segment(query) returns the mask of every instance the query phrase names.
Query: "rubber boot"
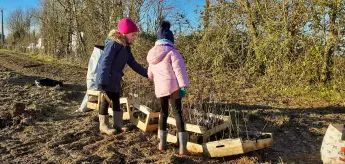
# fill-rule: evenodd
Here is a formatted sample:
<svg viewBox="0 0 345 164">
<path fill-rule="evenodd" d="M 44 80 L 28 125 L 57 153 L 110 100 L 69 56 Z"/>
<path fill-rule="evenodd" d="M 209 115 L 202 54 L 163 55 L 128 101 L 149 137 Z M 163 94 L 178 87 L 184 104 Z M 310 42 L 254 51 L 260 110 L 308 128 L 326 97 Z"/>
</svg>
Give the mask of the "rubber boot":
<svg viewBox="0 0 345 164">
<path fill-rule="evenodd" d="M 100 123 L 99 128 L 101 133 L 104 133 L 108 135 L 111 135 L 117 132 L 115 131 L 117 130 L 109 128 L 109 115 L 99 115 L 99 121 Z"/>
<path fill-rule="evenodd" d="M 159 130 L 159 135 L 160 141 L 159 146 L 159 150 L 164 151 L 162 150 L 166 150 L 167 142 L 167 131 Z"/>
<path fill-rule="evenodd" d="M 188 154 L 186 146 L 187 144 L 187 138 L 188 140 L 187 132 L 178 132 L 179 146 L 179 155 L 186 155 Z"/>
<path fill-rule="evenodd" d="M 121 111 L 114 111 L 113 114 L 113 123 L 114 123 L 113 125 L 114 129 L 115 129 L 119 131 L 125 132 L 128 131 L 128 128 L 124 126 L 123 125 L 123 112 Z"/>
</svg>

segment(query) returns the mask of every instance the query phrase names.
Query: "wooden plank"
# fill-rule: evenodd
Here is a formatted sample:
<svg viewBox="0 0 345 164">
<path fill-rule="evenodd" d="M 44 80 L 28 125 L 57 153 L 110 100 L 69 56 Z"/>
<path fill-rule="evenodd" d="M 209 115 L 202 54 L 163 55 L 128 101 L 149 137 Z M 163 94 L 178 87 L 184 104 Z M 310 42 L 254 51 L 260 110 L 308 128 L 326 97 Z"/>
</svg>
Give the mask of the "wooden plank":
<svg viewBox="0 0 345 164">
<path fill-rule="evenodd" d="M 132 106 L 137 109 L 148 115 L 150 114 L 154 114 L 153 115 L 149 117 L 153 118 L 159 117 L 159 112 L 152 112 L 154 111 L 150 108 L 144 105 L 141 105 L 139 101 L 135 99 L 131 99 L 127 98 L 128 103 L 129 101 L 128 105 L 129 103 L 128 109 L 131 105 Z"/>
<path fill-rule="evenodd" d="M 99 93 L 98 100 L 98 104 L 97 109 L 99 112 L 102 102 L 102 93 Z"/>
<path fill-rule="evenodd" d="M 174 135 L 172 135 L 168 133 L 167 136 L 167 142 L 173 143 L 177 143 L 177 137 Z M 158 134 L 158 136 L 159 136 L 159 135 Z"/>
<path fill-rule="evenodd" d="M 147 125 L 146 128 L 146 132 L 151 132 L 159 130 L 158 129 L 158 124 L 150 124 L 152 125 Z"/>
<path fill-rule="evenodd" d="M 205 129 L 205 128 L 200 126 L 187 123 L 185 123 L 185 130 L 191 132 L 202 134 L 204 134 L 206 130 Z M 176 120 L 174 118 L 168 117 L 167 122 L 169 124 L 176 126 Z"/>
<path fill-rule="evenodd" d="M 190 142 L 187 142 L 187 146 L 186 146 L 188 151 L 196 153 L 203 153 L 203 146 L 202 145 Z"/>
<path fill-rule="evenodd" d="M 145 127 L 143 130 L 143 126 L 140 124 L 143 122 L 139 121 L 139 119 L 134 118 L 132 114 L 130 120 L 131 122 L 131 123 L 135 125 L 140 129 L 144 131 L 145 131 Z"/>
<path fill-rule="evenodd" d="M 159 118 L 160 114 L 160 112 L 153 112 L 151 113 L 150 113 L 149 117 L 152 118 Z"/>
<path fill-rule="evenodd" d="M 145 132 L 146 132 L 146 131 L 147 125 L 146 127 L 145 123 L 141 122 L 143 121 L 138 120 L 136 125 L 137 125 L 138 128 Z"/>
<path fill-rule="evenodd" d="M 245 141 L 243 142 L 243 146 L 244 152 L 247 152 L 245 153 L 252 151 L 262 149 L 269 147 L 273 145 L 273 139 L 272 137 L 270 138 L 262 139 L 250 141 Z"/>
<path fill-rule="evenodd" d="M 146 132 L 152 131 L 156 131 L 158 128 L 158 124 L 148 125 L 148 122 L 143 122 L 133 116 L 133 113 L 131 113 L 130 119 L 131 123 L 135 125 L 140 129 Z"/>
<path fill-rule="evenodd" d="M 131 102 L 127 97 L 126 109 L 127 107 L 127 112 L 126 112 L 128 115 L 128 119 L 129 121 L 130 115 L 131 111 L 132 113 L 131 108 L 131 104 L 130 106 Z"/>
<path fill-rule="evenodd" d="M 90 95 L 95 96 L 99 96 L 101 92 L 99 91 L 91 90 L 87 90 L 87 94 Z"/>
<path fill-rule="evenodd" d="M 88 95 L 88 102 L 93 102 L 97 103 L 98 101 L 98 96 L 96 96 Z"/>
<path fill-rule="evenodd" d="M 126 104 L 126 112 L 123 112 L 123 120 L 130 120 L 130 111 L 131 111 L 129 106 L 129 102 L 127 97 L 121 97 L 120 100 L 120 104 Z"/>
<path fill-rule="evenodd" d="M 130 120 L 130 112 L 124 112 L 123 115 L 123 120 Z"/>
<path fill-rule="evenodd" d="M 151 118 L 158 118 L 159 116 L 159 112 L 152 112 L 152 110 L 148 107 L 144 105 L 139 104 L 136 100 L 127 98 L 127 104 L 126 102 L 128 113 L 129 111 L 129 115 L 131 122 L 135 125 L 140 129 L 146 132 L 150 131 L 154 131 L 158 129 L 158 124 L 155 124 L 149 125 L 149 122 Z M 147 115 L 145 121 L 146 122 L 141 121 L 133 116 L 133 112 L 135 111 L 132 111 L 131 106 L 132 106 L 137 109 L 141 112 Z"/>
<path fill-rule="evenodd" d="M 127 104 L 128 102 L 126 97 L 121 97 L 120 100 L 120 104 Z"/>
<path fill-rule="evenodd" d="M 217 126 L 207 131 L 203 134 L 203 142 L 206 143 L 211 135 L 212 135 L 216 133 L 225 129 L 230 126 L 229 124 L 225 123 L 222 124 Z"/>
<path fill-rule="evenodd" d="M 98 105 L 97 103 L 87 102 L 87 107 L 88 109 L 92 109 L 96 110 Z"/>
<path fill-rule="evenodd" d="M 146 117 L 145 121 L 145 125 L 148 126 L 149 125 L 150 117 L 150 112 Z"/>
<path fill-rule="evenodd" d="M 221 157 L 235 155 L 242 154 L 245 152 L 242 146 L 242 142 L 240 138 L 235 138 L 237 139 L 228 139 L 210 142 L 202 144 L 204 155 L 208 157 Z"/>
<path fill-rule="evenodd" d="M 144 105 L 141 105 L 137 103 L 134 103 L 133 106 L 137 109 L 148 115 L 150 114 L 151 110 L 150 108 Z"/>
</svg>

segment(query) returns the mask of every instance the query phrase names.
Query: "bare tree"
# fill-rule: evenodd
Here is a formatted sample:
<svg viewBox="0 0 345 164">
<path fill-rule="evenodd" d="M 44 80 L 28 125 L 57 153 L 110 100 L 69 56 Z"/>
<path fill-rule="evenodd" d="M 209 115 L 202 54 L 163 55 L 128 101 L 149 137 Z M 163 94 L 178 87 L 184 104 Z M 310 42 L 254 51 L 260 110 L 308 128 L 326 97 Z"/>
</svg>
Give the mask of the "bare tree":
<svg viewBox="0 0 345 164">
<path fill-rule="evenodd" d="M 9 30 L 9 39 L 12 45 L 14 46 L 18 46 L 20 44 L 25 46 L 26 47 L 31 42 L 35 41 L 36 39 L 34 28 L 37 22 L 35 19 L 37 16 L 38 10 L 34 8 L 29 8 L 25 10 L 19 8 L 9 13 L 9 15 L 7 18 L 7 27 Z"/>
</svg>

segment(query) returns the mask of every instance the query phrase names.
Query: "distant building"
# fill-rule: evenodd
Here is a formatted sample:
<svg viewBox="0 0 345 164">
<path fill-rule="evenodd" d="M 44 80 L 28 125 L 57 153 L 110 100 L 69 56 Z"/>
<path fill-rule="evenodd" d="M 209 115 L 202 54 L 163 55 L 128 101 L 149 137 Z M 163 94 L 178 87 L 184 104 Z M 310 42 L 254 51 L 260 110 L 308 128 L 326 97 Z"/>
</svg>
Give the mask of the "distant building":
<svg viewBox="0 0 345 164">
<path fill-rule="evenodd" d="M 44 49 L 43 43 L 42 42 L 42 38 L 39 38 L 37 42 L 36 47 L 38 49 Z"/>
<path fill-rule="evenodd" d="M 37 42 L 35 43 L 30 43 L 27 48 L 30 49 L 35 49 L 33 48 L 40 49 L 44 49 L 43 43 L 42 42 L 42 38 L 39 38 Z"/>
</svg>

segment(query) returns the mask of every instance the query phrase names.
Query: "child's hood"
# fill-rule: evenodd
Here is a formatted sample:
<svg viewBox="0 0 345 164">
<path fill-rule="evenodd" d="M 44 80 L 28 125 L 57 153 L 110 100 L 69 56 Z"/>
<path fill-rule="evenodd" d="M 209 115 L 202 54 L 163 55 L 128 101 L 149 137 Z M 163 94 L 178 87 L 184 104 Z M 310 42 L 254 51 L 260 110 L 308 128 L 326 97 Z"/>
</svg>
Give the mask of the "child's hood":
<svg viewBox="0 0 345 164">
<path fill-rule="evenodd" d="M 155 45 L 148 53 L 147 60 L 149 64 L 156 64 L 160 62 L 171 50 L 175 49 L 173 44 L 166 42 L 159 42 L 157 41 Z"/>
</svg>

